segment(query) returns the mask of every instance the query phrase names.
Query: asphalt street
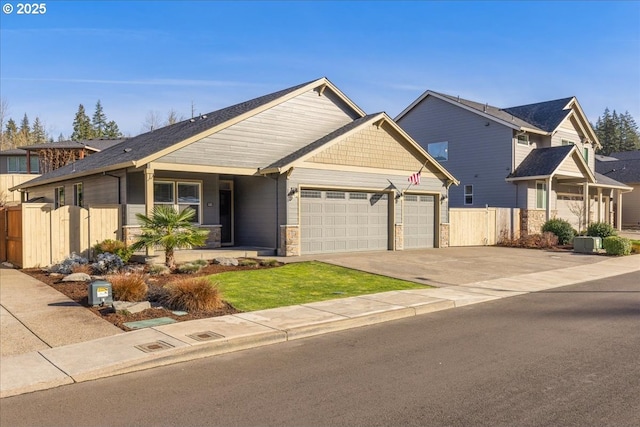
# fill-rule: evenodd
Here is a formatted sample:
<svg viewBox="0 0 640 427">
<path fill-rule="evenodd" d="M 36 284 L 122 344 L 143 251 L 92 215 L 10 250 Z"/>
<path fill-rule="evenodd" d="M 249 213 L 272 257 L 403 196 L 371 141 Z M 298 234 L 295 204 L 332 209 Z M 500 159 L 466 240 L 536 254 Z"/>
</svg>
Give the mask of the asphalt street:
<svg viewBox="0 0 640 427">
<path fill-rule="evenodd" d="M 0 400 L 0 426 L 192 425 L 245 426 L 363 425 L 540 426 L 631 426 L 640 424 L 640 272 L 498 300 L 320 336 L 8 398 Z"/>
</svg>

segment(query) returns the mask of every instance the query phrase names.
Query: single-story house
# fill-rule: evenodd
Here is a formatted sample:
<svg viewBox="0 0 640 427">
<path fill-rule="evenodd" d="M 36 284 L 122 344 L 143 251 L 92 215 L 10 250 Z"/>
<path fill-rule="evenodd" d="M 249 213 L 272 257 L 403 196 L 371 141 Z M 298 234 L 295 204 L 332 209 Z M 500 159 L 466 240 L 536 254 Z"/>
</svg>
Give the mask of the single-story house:
<svg viewBox="0 0 640 427">
<path fill-rule="evenodd" d="M 622 197 L 621 223 L 623 228 L 636 228 L 640 227 L 640 149 L 635 151 L 619 152 L 614 152 L 607 156 L 601 155 L 596 155 L 596 171 L 602 175 L 623 183 L 635 190 L 623 194 Z"/>
<path fill-rule="evenodd" d="M 207 246 L 213 248 L 227 245 L 273 248 L 277 254 L 285 256 L 317 253 L 439 247 L 447 244 L 448 188 L 457 180 L 423 149 L 384 112 L 368 115 L 326 78 L 321 78 L 142 134 L 18 186 L 26 203 L 34 199 L 54 204 L 54 208 L 66 204 L 116 204 L 122 206 L 122 239 L 131 242 L 140 231 L 136 213 L 151 215 L 156 205 L 172 205 L 178 209 L 193 208 L 196 212 L 195 223 L 211 231 Z"/>
</svg>

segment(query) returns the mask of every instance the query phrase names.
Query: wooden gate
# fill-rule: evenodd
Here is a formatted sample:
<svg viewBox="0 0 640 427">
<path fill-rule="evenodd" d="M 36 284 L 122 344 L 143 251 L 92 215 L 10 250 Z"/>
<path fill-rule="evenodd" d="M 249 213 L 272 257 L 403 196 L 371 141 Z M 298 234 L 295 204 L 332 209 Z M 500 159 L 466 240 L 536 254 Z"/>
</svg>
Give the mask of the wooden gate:
<svg viewBox="0 0 640 427">
<path fill-rule="evenodd" d="M 519 209 L 513 208 L 500 208 L 488 207 L 486 208 L 450 208 L 449 213 L 450 230 L 449 243 L 450 246 L 473 246 L 494 245 L 498 243 L 501 238 L 519 238 L 520 232 Z"/>
<path fill-rule="evenodd" d="M 22 211 L 20 206 L 12 206 L 0 209 L 0 261 L 7 261 L 17 266 L 22 267 Z"/>
</svg>

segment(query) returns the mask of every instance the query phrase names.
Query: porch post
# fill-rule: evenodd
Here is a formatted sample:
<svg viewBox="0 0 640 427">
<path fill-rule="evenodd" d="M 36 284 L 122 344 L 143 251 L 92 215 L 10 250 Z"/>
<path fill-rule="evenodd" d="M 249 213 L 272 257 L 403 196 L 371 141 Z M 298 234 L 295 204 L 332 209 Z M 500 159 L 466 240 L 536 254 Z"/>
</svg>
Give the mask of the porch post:
<svg viewBox="0 0 640 427">
<path fill-rule="evenodd" d="M 546 188 L 546 199 L 545 203 L 546 207 L 545 217 L 545 221 L 549 221 L 551 218 L 551 190 L 552 178 L 550 177 L 545 180 Z"/>
<path fill-rule="evenodd" d="M 598 195 L 598 199 L 597 212 L 598 212 L 597 217 L 598 222 L 602 222 L 602 189 L 599 187 L 597 190 Z"/>
<path fill-rule="evenodd" d="M 144 170 L 145 178 L 145 216 L 149 217 L 153 214 L 154 202 L 154 189 L 153 185 L 154 181 L 154 170 L 148 167 Z M 146 256 L 154 256 L 154 247 L 147 247 L 146 252 Z"/>
<path fill-rule="evenodd" d="M 584 208 L 584 217 L 583 224 L 580 225 L 584 227 L 585 230 L 587 228 L 589 224 L 590 210 L 590 199 L 588 182 L 583 183 L 583 192 L 584 198 L 583 196 Z"/>
<path fill-rule="evenodd" d="M 617 199 L 616 220 L 616 227 L 618 231 L 622 231 L 622 191 L 618 190 L 615 190 L 616 197 Z"/>
</svg>

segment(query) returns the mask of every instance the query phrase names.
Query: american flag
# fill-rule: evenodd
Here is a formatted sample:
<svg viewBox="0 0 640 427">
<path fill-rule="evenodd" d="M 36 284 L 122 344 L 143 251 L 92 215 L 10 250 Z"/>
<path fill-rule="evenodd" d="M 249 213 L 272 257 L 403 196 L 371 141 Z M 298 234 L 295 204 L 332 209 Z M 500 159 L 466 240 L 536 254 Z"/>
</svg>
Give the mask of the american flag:
<svg viewBox="0 0 640 427">
<path fill-rule="evenodd" d="M 411 175 L 408 179 L 409 182 L 413 185 L 419 185 L 420 183 L 421 170 Z"/>
</svg>

